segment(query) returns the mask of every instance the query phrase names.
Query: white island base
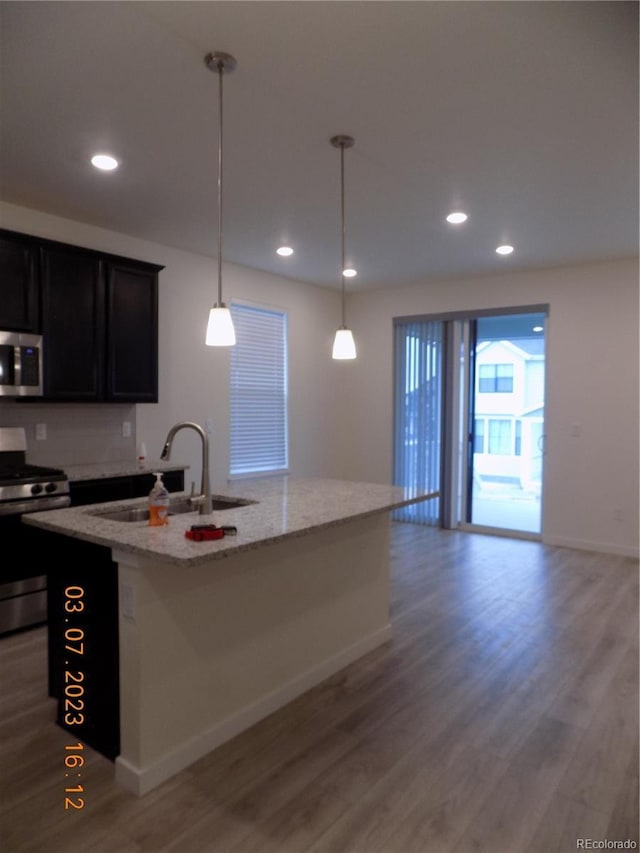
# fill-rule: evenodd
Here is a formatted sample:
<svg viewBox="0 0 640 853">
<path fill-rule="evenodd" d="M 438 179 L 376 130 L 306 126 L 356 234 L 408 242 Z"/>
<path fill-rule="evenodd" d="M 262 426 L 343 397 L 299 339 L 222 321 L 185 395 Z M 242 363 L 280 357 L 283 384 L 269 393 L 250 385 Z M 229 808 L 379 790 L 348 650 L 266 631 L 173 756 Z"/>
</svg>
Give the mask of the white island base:
<svg viewBox="0 0 640 853">
<path fill-rule="evenodd" d="M 228 553 L 227 557 L 185 567 L 113 548 L 119 576 L 120 692 L 121 753 L 116 759 L 116 780 L 137 795 L 144 794 L 234 736 L 390 638 L 389 609 L 389 514 L 380 512 L 253 549 Z"/>
</svg>

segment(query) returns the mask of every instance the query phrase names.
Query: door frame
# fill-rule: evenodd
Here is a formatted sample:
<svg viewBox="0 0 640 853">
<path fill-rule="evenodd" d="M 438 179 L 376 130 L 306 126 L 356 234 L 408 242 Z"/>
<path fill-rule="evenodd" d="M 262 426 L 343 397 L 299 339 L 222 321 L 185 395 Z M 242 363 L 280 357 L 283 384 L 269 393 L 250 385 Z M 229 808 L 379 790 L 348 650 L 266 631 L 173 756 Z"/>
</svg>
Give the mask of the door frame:
<svg viewBox="0 0 640 853">
<path fill-rule="evenodd" d="M 550 315 L 549 304 L 528 304 L 394 317 L 393 324 L 429 322 L 443 322 L 443 395 L 442 408 L 443 416 L 440 499 L 440 526 L 444 528 L 541 541 L 543 537 L 544 517 L 544 494 L 546 486 L 546 439 L 542 458 L 541 521 L 539 533 L 478 525 L 466 521 L 468 501 L 467 488 L 467 474 L 471 444 L 468 439 L 470 427 L 470 385 L 472 374 L 471 368 L 469 322 L 480 318 L 520 314 L 545 314 L 545 347 L 543 403 L 546 423 L 548 360 L 546 356 Z M 396 439 L 394 431 L 394 453 Z M 395 421 L 395 403 L 393 416 Z"/>
</svg>

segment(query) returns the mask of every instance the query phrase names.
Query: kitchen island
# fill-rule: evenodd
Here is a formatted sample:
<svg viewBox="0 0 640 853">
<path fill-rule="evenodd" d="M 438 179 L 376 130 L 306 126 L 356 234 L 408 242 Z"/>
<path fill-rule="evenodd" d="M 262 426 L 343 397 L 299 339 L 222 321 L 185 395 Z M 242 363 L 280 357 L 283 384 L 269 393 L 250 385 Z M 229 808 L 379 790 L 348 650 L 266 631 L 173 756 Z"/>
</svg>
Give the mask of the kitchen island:
<svg viewBox="0 0 640 853">
<path fill-rule="evenodd" d="M 330 480 L 283 478 L 237 481 L 224 496 L 214 496 L 215 506 L 231 506 L 202 517 L 195 512 L 172 515 L 166 527 L 152 528 L 143 521 L 120 521 L 105 515 L 145 505 L 139 500 L 29 514 L 27 524 L 108 550 L 117 573 L 117 652 L 119 667 L 119 751 L 115 758 L 117 782 L 141 796 L 213 749 L 390 638 L 389 609 L 389 518 L 392 510 L 433 496 L 384 485 Z M 192 524 L 205 522 L 236 527 L 238 533 L 213 541 L 194 542 L 184 536 Z M 104 570 L 104 564 L 88 561 L 68 576 L 78 597 L 83 577 Z M 88 644 L 93 625 L 78 618 L 72 624 L 86 632 Z"/>
</svg>

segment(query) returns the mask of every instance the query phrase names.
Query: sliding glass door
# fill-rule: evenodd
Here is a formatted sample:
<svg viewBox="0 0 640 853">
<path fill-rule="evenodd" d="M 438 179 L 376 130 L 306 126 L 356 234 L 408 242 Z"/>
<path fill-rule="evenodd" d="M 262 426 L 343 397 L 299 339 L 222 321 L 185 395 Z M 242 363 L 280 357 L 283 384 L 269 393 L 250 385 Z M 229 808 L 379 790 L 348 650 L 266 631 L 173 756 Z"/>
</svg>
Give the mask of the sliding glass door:
<svg viewBox="0 0 640 853">
<path fill-rule="evenodd" d="M 478 317 L 470 322 L 470 356 L 472 360 L 469 393 L 469 440 L 466 521 L 472 525 L 540 534 L 541 528 L 542 462 L 544 434 L 545 316 L 538 313 Z"/>
<path fill-rule="evenodd" d="M 406 508 L 394 515 L 396 519 L 481 531 L 512 531 L 514 535 L 539 536 L 541 532 L 541 503 L 543 482 L 545 342 L 546 306 L 532 306 L 529 310 L 516 311 L 460 313 L 428 317 L 402 318 L 395 320 L 394 483 L 422 490 L 440 492 L 442 498 Z"/>
</svg>

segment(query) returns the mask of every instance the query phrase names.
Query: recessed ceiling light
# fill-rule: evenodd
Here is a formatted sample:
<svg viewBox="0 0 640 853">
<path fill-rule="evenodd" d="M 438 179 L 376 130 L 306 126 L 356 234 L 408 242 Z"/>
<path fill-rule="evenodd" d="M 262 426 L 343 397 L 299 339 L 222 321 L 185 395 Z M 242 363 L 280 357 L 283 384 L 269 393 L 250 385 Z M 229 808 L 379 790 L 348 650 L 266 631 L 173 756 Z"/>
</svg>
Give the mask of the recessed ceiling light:
<svg viewBox="0 0 640 853">
<path fill-rule="evenodd" d="M 353 268 L 345 268 L 343 272 L 343 275 L 348 278 L 353 277 L 357 275 L 357 271 Z"/>
<path fill-rule="evenodd" d="M 110 171 L 116 169 L 119 164 L 115 158 L 109 155 L 103 154 L 96 154 L 91 159 L 91 163 L 97 168 L 104 171 Z"/>
<path fill-rule="evenodd" d="M 514 251 L 514 247 L 510 245 L 502 245 L 496 248 L 496 253 L 502 255 L 506 255 L 510 254 Z"/>
<path fill-rule="evenodd" d="M 539 325 L 533 327 L 532 331 L 538 333 L 543 331 L 543 326 L 539 326 Z"/>
<path fill-rule="evenodd" d="M 276 251 L 277 254 L 284 257 L 292 255 L 294 252 L 293 248 L 286 246 L 280 246 Z"/>
<path fill-rule="evenodd" d="M 445 219 L 450 223 L 455 224 L 459 224 L 464 222 L 468 219 L 467 214 L 461 212 L 451 212 Z"/>
</svg>

